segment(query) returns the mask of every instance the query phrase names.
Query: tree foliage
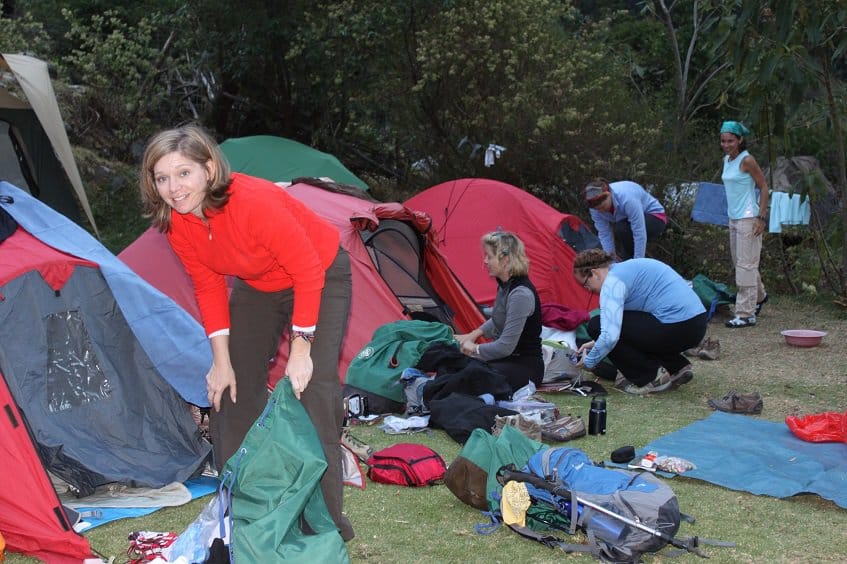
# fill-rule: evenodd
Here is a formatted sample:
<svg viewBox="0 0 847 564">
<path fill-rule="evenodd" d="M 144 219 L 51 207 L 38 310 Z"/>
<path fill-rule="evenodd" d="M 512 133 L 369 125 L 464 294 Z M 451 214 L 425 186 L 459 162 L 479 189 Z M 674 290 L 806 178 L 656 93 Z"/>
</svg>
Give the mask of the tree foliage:
<svg viewBox="0 0 847 564">
<path fill-rule="evenodd" d="M 717 179 L 720 155 L 716 132 L 720 119 L 743 119 L 768 143 L 764 165 L 796 146 L 818 157 L 844 191 L 844 180 L 845 6 L 837 0 L 616 0 L 604 2 L 473 0 L 277 0 L 110 0 L 17 0 L 0 18 L 0 48 L 29 51 L 58 65 L 78 87 L 65 90 L 74 105 L 66 116 L 74 141 L 100 136 L 110 142 L 88 144 L 99 152 L 133 163 L 150 132 L 194 120 L 213 130 L 220 139 L 257 134 L 282 135 L 333 153 L 388 197 L 401 199 L 422 188 L 452 178 L 487 176 L 520 186 L 561 209 L 588 216 L 577 192 L 593 176 L 639 180 L 665 202 L 671 219 L 664 256 L 688 275 L 726 263 L 727 254 L 689 224 L 690 200 L 682 196 L 687 182 Z M 504 147 L 492 166 L 486 166 L 484 155 L 490 144 Z M 847 259 L 843 228 L 838 239 L 825 241 Z"/>
<path fill-rule="evenodd" d="M 809 100 L 826 109 L 826 127 L 834 144 L 837 165 L 835 171 L 841 198 L 842 263 L 840 271 L 841 293 L 847 293 L 847 185 L 847 155 L 845 151 L 844 110 L 845 105 L 843 84 L 844 56 L 847 51 L 847 5 L 839 0 L 745 0 L 739 7 L 726 10 L 717 43 L 728 48 L 738 78 L 736 88 L 745 93 L 751 104 L 748 115 L 768 133 L 781 135 L 790 149 L 790 116 L 795 115 Z"/>
</svg>

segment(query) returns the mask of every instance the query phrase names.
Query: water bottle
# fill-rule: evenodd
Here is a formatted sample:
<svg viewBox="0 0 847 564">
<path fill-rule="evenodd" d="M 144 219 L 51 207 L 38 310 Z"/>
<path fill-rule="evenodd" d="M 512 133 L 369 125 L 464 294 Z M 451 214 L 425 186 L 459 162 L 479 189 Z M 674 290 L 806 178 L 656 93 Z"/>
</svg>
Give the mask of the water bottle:
<svg viewBox="0 0 847 564">
<path fill-rule="evenodd" d="M 606 428 L 606 416 L 607 418 L 606 402 L 604 398 L 596 397 L 592 399 L 589 414 L 588 434 L 595 435 L 605 434 Z"/>
<path fill-rule="evenodd" d="M 586 521 L 583 525 L 585 531 L 590 531 L 599 538 L 611 543 L 615 543 L 621 539 L 625 529 L 624 523 L 610 516 L 605 515 L 592 509 L 588 509 L 589 513 Z M 585 509 L 584 506 L 577 503 L 577 522 L 582 522 L 583 513 Z M 564 515 L 571 515 L 571 502 L 567 501 L 562 503 Z"/>
</svg>

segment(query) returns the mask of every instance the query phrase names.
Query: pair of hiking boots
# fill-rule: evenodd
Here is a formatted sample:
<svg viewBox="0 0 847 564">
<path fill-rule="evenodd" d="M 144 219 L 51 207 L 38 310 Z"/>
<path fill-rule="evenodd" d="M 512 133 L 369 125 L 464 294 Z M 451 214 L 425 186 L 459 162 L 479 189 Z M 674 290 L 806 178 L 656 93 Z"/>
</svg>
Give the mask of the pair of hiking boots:
<svg viewBox="0 0 847 564">
<path fill-rule="evenodd" d="M 746 394 L 740 394 L 736 390 L 732 390 L 721 398 L 708 400 L 708 405 L 714 409 L 729 413 L 752 414 L 760 414 L 763 409 L 763 400 L 761 394 L 757 392 Z"/>
<path fill-rule="evenodd" d="M 652 393 L 660 393 L 674 390 L 691 381 L 694 376 L 692 366 L 689 364 L 674 373 L 668 372 L 665 368 L 660 367 L 655 379 L 644 386 L 639 386 L 625 378 L 622 373 L 618 373 L 614 386 L 615 388 L 628 394 L 643 396 Z"/>
<path fill-rule="evenodd" d="M 720 356 L 720 343 L 717 338 L 713 339 L 709 337 L 705 337 L 697 346 L 683 352 L 686 356 L 699 358 L 703 360 L 717 360 Z"/>
<path fill-rule="evenodd" d="M 518 415 L 496 416 L 494 425 L 492 429 L 492 435 L 499 436 L 505 426 L 513 426 L 524 435 L 533 440 L 548 442 L 564 442 L 587 435 L 585 423 L 580 417 L 562 416 L 555 420 L 542 424 L 538 421 Z"/>
</svg>

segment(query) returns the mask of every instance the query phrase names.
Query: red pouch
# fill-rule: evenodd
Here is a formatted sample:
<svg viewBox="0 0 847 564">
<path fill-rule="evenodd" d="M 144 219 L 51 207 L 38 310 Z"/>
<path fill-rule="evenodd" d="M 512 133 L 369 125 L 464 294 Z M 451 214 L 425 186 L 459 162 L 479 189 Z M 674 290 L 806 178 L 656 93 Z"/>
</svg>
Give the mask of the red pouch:
<svg viewBox="0 0 847 564">
<path fill-rule="evenodd" d="M 824 412 L 799 417 L 791 416 L 786 417 L 785 422 L 793 434 L 803 440 L 810 442 L 847 442 L 847 413 Z"/>
<path fill-rule="evenodd" d="M 410 443 L 400 443 L 377 451 L 367 460 L 368 470 L 368 477 L 374 482 L 412 487 L 426 486 L 442 483 L 447 466 L 441 456 L 425 445 Z"/>
</svg>

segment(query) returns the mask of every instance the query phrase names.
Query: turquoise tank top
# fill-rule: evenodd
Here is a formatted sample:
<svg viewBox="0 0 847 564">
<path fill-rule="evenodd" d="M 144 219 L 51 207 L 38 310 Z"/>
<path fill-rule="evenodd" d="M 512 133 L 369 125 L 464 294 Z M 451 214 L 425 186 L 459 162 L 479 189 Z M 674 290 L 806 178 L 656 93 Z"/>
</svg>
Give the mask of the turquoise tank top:
<svg viewBox="0 0 847 564">
<path fill-rule="evenodd" d="M 737 219 L 756 217 L 759 213 L 759 204 L 756 195 L 756 187 L 753 177 L 748 173 L 741 171 L 740 166 L 744 158 L 750 154 L 745 149 L 736 158 L 730 161 L 729 156 L 725 156 L 723 170 L 721 177 L 726 191 L 728 218 Z"/>
</svg>

